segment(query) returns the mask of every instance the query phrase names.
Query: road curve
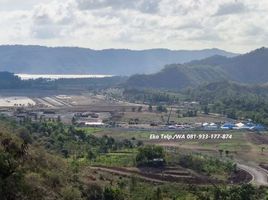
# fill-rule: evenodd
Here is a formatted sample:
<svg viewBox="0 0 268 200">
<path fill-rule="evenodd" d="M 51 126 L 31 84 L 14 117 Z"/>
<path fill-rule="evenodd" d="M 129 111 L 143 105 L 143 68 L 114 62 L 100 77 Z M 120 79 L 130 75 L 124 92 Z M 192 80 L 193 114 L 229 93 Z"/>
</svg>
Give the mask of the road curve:
<svg viewBox="0 0 268 200">
<path fill-rule="evenodd" d="M 253 177 L 251 181 L 249 182 L 251 183 L 258 186 L 262 185 L 264 186 L 268 186 L 268 173 L 264 170 L 257 166 L 251 166 L 243 164 L 241 164 L 237 163 L 237 167 L 248 172 Z"/>
</svg>

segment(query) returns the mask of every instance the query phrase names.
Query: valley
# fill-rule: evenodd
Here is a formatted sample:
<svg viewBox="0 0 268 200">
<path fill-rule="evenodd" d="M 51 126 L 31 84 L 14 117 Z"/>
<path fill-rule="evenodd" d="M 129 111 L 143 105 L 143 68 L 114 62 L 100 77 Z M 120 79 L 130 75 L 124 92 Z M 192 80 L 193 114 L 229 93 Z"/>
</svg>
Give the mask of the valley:
<svg viewBox="0 0 268 200">
<path fill-rule="evenodd" d="M 246 195 L 253 199 L 263 199 L 267 193 L 268 179 L 268 133 L 267 129 L 268 121 L 267 99 L 268 95 L 267 85 L 263 82 L 255 84 L 233 79 L 222 66 L 231 60 L 241 59 L 244 55 L 236 57 L 219 59 L 219 63 L 214 64 L 214 57 L 180 65 L 169 65 L 158 73 L 147 75 L 91 77 L 69 75 L 65 77 L 59 74 L 55 76 L 22 78 L 8 72 L 0 72 L 0 131 L 1 147 L 0 155 L 4 156 L 0 164 L 4 170 L 2 176 L 7 194 L 13 196 L 21 195 L 31 200 L 51 198 L 58 199 L 87 199 L 91 200 L 102 199 L 140 199 L 189 199 L 194 200 L 213 199 L 218 195 L 224 198 L 239 195 Z M 210 67 L 199 64 L 211 62 Z M 12 187 L 15 177 L 18 184 Z"/>
</svg>

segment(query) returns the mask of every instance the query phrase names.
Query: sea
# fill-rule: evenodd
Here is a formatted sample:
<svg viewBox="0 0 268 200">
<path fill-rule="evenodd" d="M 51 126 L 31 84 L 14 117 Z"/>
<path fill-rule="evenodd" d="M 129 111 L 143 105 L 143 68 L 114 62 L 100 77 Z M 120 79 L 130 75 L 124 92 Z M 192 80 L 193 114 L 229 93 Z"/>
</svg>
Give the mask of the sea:
<svg viewBox="0 0 268 200">
<path fill-rule="evenodd" d="M 33 80 L 41 78 L 46 79 L 54 80 L 61 79 L 74 79 L 91 78 L 98 78 L 113 77 L 113 75 L 101 75 L 83 74 L 14 74 L 23 80 Z"/>
</svg>

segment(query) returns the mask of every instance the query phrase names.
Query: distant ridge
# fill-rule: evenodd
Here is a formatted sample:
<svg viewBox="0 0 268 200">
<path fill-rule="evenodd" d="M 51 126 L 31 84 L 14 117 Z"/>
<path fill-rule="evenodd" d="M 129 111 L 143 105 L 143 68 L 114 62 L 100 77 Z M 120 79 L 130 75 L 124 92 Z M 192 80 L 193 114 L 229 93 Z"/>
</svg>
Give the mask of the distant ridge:
<svg viewBox="0 0 268 200">
<path fill-rule="evenodd" d="M 191 62 L 189 61 L 203 59 L 211 56 L 218 55 L 229 57 L 237 56 L 236 54 L 217 49 L 193 50 L 179 50 L 157 49 L 139 50 L 117 49 L 94 50 L 90 49 L 74 47 L 48 47 L 40 46 L 8 45 L 2 45 L 0 48 L 0 71 L 9 71 L 15 73 L 52 74 L 97 74 L 120 75 L 130 75 L 139 73 L 142 74 L 154 73 L 160 70 L 165 64 L 182 63 Z"/>
<path fill-rule="evenodd" d="M 268 49 L 263 47 L 242 55 L 229 58 L 220 55 L 216 55 L 211 57 L 200 60 L 196 60 L 180 65 L 176 64 L 167 66 L 162 70 L 160 72 L 149 75 L 139 75 L 131 76 L 128 80 L 125 85 L 127 87 L 150 88 L 155 88 L 174 89 L 179 90 L 188 87 L 197 86 L 206 83 L 229 80 L 241 83 L 250 84 L 263 84 L 268 82 Z"/>
</svg>

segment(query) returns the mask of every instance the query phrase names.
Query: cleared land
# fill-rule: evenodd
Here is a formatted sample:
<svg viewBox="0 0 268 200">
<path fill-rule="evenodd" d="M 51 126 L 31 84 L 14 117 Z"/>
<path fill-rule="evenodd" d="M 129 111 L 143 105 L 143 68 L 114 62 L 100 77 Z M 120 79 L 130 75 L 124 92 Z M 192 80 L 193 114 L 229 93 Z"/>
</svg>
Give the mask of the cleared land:
<svg viewBox="0 0 268 200">
<path fill-rule="evenodd" d="M 14 96 L 15 97 L 1 97 L 0 95 L 0 107 L 13 107 L 24 106 L 22 107 L 29 106 L 34 106 L 36 103 L 31 99 L 27 97 L 20 97 L 22 96 L 18 97 Z"/>
</svg>

